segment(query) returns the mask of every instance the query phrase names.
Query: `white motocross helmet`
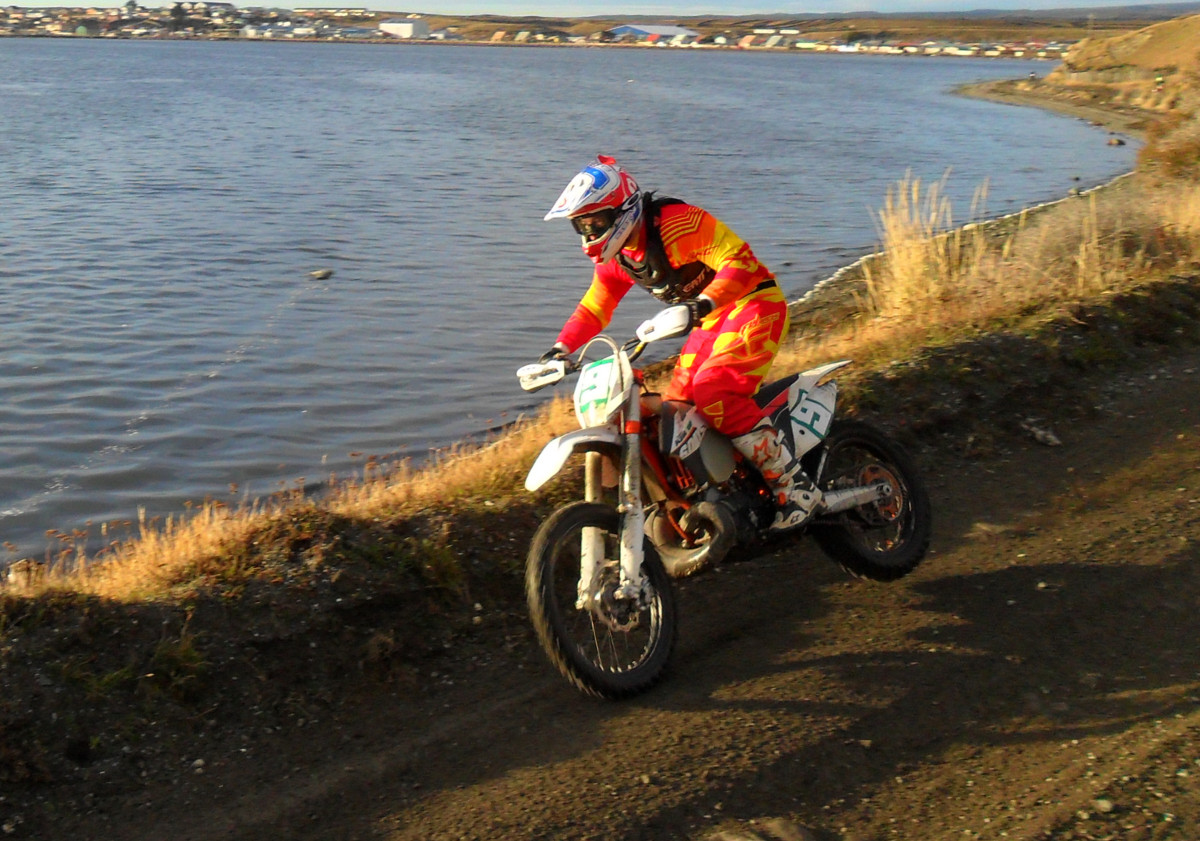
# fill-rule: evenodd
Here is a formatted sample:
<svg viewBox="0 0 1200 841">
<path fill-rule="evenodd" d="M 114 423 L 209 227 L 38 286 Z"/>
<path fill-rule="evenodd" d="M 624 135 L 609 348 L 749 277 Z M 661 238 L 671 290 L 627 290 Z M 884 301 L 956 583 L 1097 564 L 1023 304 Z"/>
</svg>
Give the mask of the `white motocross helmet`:
<svg viewBox="0 0 1200 841">
<path fill-rule="evenodd" d="M 597 264 L 610 260 L 619 252 L 642 218 L 642 193 L 633 177 L 616 164 L 615 158 L 599 154 L 596 161 L 583 169 L 571 180 L 544 219 L 568 218 L 582 238 L 583 251 Z"/>
</svg>

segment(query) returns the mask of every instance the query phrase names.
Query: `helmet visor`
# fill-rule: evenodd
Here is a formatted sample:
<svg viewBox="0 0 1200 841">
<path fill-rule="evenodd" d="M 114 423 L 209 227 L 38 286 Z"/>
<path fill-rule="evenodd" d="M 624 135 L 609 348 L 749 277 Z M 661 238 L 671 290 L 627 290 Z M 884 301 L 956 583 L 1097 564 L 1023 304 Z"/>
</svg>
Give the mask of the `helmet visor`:
<svg viewBox="0 0 1200 841">
<path fill-rule="evenodd" d="M 617 209 L 608 208 L 592 213 L 588 213 L 573 217 L 570 220 L 576 232 L 587 240 L 592 241 L 603 237 L 613 226 L 617 217 Z"/>
</svg>

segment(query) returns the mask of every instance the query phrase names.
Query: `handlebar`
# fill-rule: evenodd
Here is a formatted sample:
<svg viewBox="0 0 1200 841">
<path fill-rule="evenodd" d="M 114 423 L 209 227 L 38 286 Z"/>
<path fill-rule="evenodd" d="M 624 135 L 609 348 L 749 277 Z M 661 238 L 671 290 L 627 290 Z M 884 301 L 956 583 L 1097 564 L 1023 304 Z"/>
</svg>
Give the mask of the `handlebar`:
<svg viewBox="0 0 1200 841">
<path fill-rule="evenodd" d="M 615 341 L 607 336 L 601 335 L 594 338 L 580 349 L 578 358 L 573 359 L 566 355 L 546 362 L 539 362 L 521 367 L 517 372 L 521 387 L 526 391 L 533 392 L 559 382 L 569 374 L 578 371 L 583 365 L 583 357 L 592 342 L 599 341 L 609 345 L 613 351 L 623 353 L 630 363 L 636 361 L 644 352 L 650 343 L 686 334 L 692 326 L 691 316 L 686 306 L 673 306 L 659 312 L 656 316 L 644 322 L 637 328 L 635 337 L 618 346 Z"/>
<path fill-rule="evenodd" d="M 622 347 L 628 358 L 631 363 L 637 360 L 645 351 L 648 347 L 649 343 L 636 338 L 627 341 Z"/>
<path fill-rule="evenodd" d="M 624 345 L 619 346 L 609 337 L 600 335 L 583 347 L 577 358 L 564 356 L 544 362 L 538 362 L 523 366 L 516 371 L 522 389 L 528 392 L 533 392 L 557 383 L 584 367 L 585 363 L 583 358 L 589 345 L 596 341 L 608 344 L 614 352 L 622 352 L 631 363 L 643 354 L 649 343 L 636 338 L 626 341 Z"/>
</svg>

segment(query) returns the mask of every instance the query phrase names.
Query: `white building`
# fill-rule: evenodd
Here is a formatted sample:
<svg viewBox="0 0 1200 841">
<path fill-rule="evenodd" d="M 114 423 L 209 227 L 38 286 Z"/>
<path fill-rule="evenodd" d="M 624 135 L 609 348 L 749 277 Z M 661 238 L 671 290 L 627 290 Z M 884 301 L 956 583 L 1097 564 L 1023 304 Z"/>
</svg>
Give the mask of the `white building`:
<svg viewBox="0 0 1200 841">
<path fill-rule="evenodd" d="M 427 39 L 430 34 L 429 24 L 424 20 L 418 19 L 390 19 L 380 23 L 378 27 L 380 31 L 391 36 L 404 39 Z"/>
</svg>

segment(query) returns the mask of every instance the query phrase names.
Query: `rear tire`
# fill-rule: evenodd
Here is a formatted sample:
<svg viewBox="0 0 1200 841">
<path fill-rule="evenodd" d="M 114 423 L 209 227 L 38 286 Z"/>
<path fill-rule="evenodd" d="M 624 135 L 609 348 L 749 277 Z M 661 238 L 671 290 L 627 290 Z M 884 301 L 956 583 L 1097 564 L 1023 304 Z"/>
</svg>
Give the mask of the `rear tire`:
<svg viewBox="0 0 1200 841">
<path fill-rule="evenodd" d="M 535 535 L 526 563 L 526 594 L 532 622 L 540 642 L 549 659 L 568 680 L 586 694 L 613 699 L 628 697 L 647 690 L 660 679 L 668 664 L 677 635 L 677 613 L 672 584 L 651 542 L 643 540 L 644 560 L 641 572 L 648 582 L 648 594 L 641 604 L 613 597 L 619 581 L 620 516 L 611 506 L 581 501 L 558 510 L 542 523 Z M 587 529 L 596 529 L 605 551 L 596 571 L 598 597 L 592 606 L 576 606 L 582 542 Z"/>
<path fill-rule="evenodd" d="M 841 420 L 834 423 L 822 446 L 824 451 L 823 466 L 817 480 L 823 492 L 885 479 L 893 486 L 893 494 L 886 499 L 837 515 L 835 519 L 814 522 L 810 532 L 822 550 L 853 576 L 878 581 L 894 581 L 910 573 L 925 556 L 932 534 L 932 510 L 926 489 L 909 457 L 902 447 L 868 424 L 856 421 Z"/>
</svg>

